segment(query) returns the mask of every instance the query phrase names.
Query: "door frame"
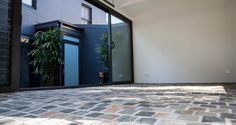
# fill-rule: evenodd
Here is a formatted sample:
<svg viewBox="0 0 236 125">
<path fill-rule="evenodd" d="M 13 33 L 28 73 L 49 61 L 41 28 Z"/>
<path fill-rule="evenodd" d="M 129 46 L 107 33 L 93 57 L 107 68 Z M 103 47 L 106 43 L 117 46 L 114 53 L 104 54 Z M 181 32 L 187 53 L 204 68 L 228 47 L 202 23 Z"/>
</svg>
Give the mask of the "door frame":
<svg viewBox="0 0 236 125">
<path fill-rule="evenodd" d="M 109 55 L 109 83 L 106 84 L 108 85 L 121 84 L 125 84 L 134 83 L 134 62 L 133 45 L 133 25 L 132 20 L 126 17 L 112 8 L 107 5 L 106 5 L 102 2 L 98 0 L 84 0 L 87 2 L 99 8 L 108 13 L 108 29 L 108 33 L 109 41 L 108 39 Z M 112 58 L 111 43 L 112 39 L 111 32 L 112 28 L 111 19 L 111 15 L 112 15 L 127 23 L 129 25 L 131 46 L 131 62 L 132 80 L 130 81 L 114 82 L 113 83 L 112 76 Z"/>
<path fill-rule="evenodd" d="M 10 32 L 11 30 L 10 43 L 11 44 L 10 51 L 10 72 L 9 77 L 10 85 L 5 87 L 0 87 L 0 93 L 3 92 L 12 92 L 20 90 L 31 90 L 44 89 L 42 90 L 49 89 L 68 88 L 73 88 L 71 87 L 64 87 L 52 88 L 54 87 L 46 88 L 37 88 L 21 89 L 20 86 L 20 56 L 21 48 L 20 44 L 21 30 L 22 14 L 21 16 L 22 8 L 22 0 L 11 0 L 12 4 L 11 9 L 12 7 L 11 14 L 11 19 L 10 24 L 11 22 L 11 27 Z M 116 83 L 119 84 L 127 84 L 134 83 L 134 70 L 133 43 L 133 34 L 132 21 L 112 8 L 100 1 L 96 0 L 84 0 L 87 2 L 103 10 L 111 15 L 111 14 L 126 22 L 130 25 L 131 37 L 130 35 L 131 44 L 131 48 L 132 74 L 132 79 L 131 81 L 127 81 Z M 109 85 L 113 85 L 116 84 L 112 82 L 112 79 L 109 80 L 111 81 L 107 84 Z M 110 43 L 111 39 L 111 36 L 109 39 L 109 43 Z M 111 26 L 109 23 L 109 29 L 111 28 Z M 82 86 L 77 86 L 76 88 L 80 87 L 84 87 Z M 112 74 L 112 70 L 110 67 L 111 72 Z M 109 30 L 109 34 L 110 34 L 110 30 Z M 109 45 L 111 48 L 110 44 Z M 112 76 L 111 74 L 110 77 Z M 91 86 L 93 85 L 88 85 Z"/>
<path fill-rule="evenodd" d="M 73 45 L 78 47 L 78 60 L 80 57 L 80 51 L 81 43 L 71 42 L 73 41 L 65 40 L 63 38 L 63 50 L 62 48 L 63 52 L 63 58 L 65 63 L 65 44 Z M 62 82 L 64 87 L 77 87 L 75 86 L 65 86 L 66 82 L 65 84 L 65 64 L 64 62 L 62 69 L 62 76 L 61 76 L 63 80 Z M 76 86 L 80 86 L 80 62 L 78 62 L 78 85 Z M 68 36 L 78 38 L 74 36 L 73 36 L 70 34 L 65 33 L 61 36 Z M 78 39 L 81 41 L 81 40 L 79 37 Z"/>
</svg>

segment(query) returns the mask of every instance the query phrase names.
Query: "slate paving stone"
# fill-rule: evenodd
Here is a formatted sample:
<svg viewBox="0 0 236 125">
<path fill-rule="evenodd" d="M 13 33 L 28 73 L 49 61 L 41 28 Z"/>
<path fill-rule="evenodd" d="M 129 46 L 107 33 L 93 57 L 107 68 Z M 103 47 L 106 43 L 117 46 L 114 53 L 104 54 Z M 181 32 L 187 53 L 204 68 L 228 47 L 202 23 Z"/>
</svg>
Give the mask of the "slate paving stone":
<svg viewBox="0 0 236 125">
<path fill-rule="evenodd" d="M 175 113 L 185 115 L 189 115 L 193 114 L 193 111 L 187 110 L 176 110 Z"/>
<path fill-rule="evenodd" d="M 226 105 L 226 103 L 220 102 L 215 102 L 211 103 L 211 105 Z"/>
<path fill-rule="evenodd" d="M 217 106 L 213 105 L 207 105 L 203 104 L 205 105 L 201 105 L 201 107 L 208 107 L 213 108 L 217 108 Z"/>
<path fill-rule="evenodd" d="M 16 117 L 24 117 L 22 116 L 26 115 L 26 113 L 17 113 L 9 116 Z"/>
<path fill-rule="evenodd" d="M 11 110 L 6 112 L 2 112 L 1 111 L 0 116 L 6 117 L 4 116 L 9 116 L 16 113 L 16 111 Z"/>
<path fill-rule="evenodd" d="M 236 113 L 236 109 L 234 109 L 233 108 L 232 113 Z"/>
<path fill-rule="evenodd" d="M 177 101 L 177 103 L 191 103 L 191 101 Z"/>
<path fill-rule="evenodd" d="M 72 113 L 76 115 L 82 116 L 90 112 L 88 111 L 79 111 L 81 110 L 74 112 Z"/>
<path fill-rule="evenodd" d="M 1 109 L 0 110 L 0 114 L 7 112 L 9 112 L 11 110 Z"/>
<path fill-rule="evenodd" d="M 198 107 L 191 107 L 187 110 L 192 111 L 206 111 L 206 108 Z"/>
<path fill-rule="evenodd" d="M 96 107 L 90 110 L 93 111 L 101 111 L 107 108 L 103 107 Z"/>
<path fill-rule="evenodd" d="M 228 105 L 232 106 L 236 106 L 236 103 L 231 103 Z"/>
<path fill-rule="evenodd" d="M 231 120 L 231 123 L 236 123 L 236 120 Z"/>
<path fill-rule="evenodd" d="M 152 125 L 158 120 L 154 118 L 141 118 L 135 121 L 135 123 L 141 124 L 145 124 Z"/>
<path fill-rule="evenodd" d="M 224 125 L 229 122 L 230 125 L 235 125 L 236 103 L 236 91 L 227 90 L 227 94 L 224 90 L 217 87 L 202 91 L 205 86 L 201 87 L 196 91 L 193 89 L 187 90 L 189 89 L 170 89 L 167 87 L 159 89 L 160 86 L 150 85 L 147 90 L 145 85 L 131 85 L 113 86 L 97 87 L 73 89 L 57 90 L 22 92 L 0 95 L 0 120 L 15 115 L 13 120 L 18 120 L 18 118 L 29 119 L 47 119 L 46 124 L 54 120 L 52 119 L 59 119 L 69 121 L 83 120 L 86 121 L 107 121 L 97 125 L 111 125 L 116 124 L 120 125 L 135 124 L 150 124 L 151 119 L 157 118 L 154 124 L 163 125 L 207 125 L 211 124 L 218 125 Z M 8 102 L 18 102 L 23 105 L 20 105 Z M 141 113 L 143 112 L 150 112 L 148 113 Z M 157 87 L 158 91 L 154 88 Z M 150 122 L 148 123 L 142 123 L 144 122 Z"/>
<path fill-rule="evenodd" d="M 202 104 L 207 105 L 209 103 L 203 102 L 193 102 L 193 104 Z"/>
<path fill-rule="evenodd" d="M 217 117 L 217 113 L 211 112 L 196 112 L 195 115 L 198 116 L 206 116 Z"/>
<path fill-rule="evenodd" d="M 101 102 L 105 103 L 109 103 L 113 101 L 107 100 L 106 100 Z M 118 101 L 120 101 L 119 99 Z"/>
<path fill-rule="evenodd" d="M 185 125 L 210 125 L 212 124 L 202 123 L 188 123 Z"/>
<path fill-rule="evenodd" d="M 130 115 L 135 113 L 136 111 L 137 113 L 137 110 L 129 109 L 125 109 L 121 111 L 118 113 L 123 114 L 130 114 Z"/>
<path fill-rule="evenodd" d="M 229 111 L 229 109 L 217 108 L 219 109 L 213 108 L 208 108 L 209 110 L 209 112 L 224 113 L 228 113 Z"/>
<path fill-rule="evenodd" d="M 137 106 L 142 107 L 151 107 L 153 105 L 147 104 L 140 104 Z"/>
<path fill-rule="evenodd" d="M 101 103 L 103 104 L 98 104 L 97 107 L 105 107 L 111 104 Z"/>
<path fill-rule="evenodd" d="M 178 119 L 188 121 L 198 121 L 199 119 L 199 117 L 188 115 L 181 115 L 176 118 Z"/>
<path fill-rule="evenodd" d="M 119 118 L 119 115 L 107 114 L 104 115 L 100 117 L 100 118 L 108 120 L 113 120 L 117 118 L 118 116 Z"/>
<path fill-rule="evenodd" d="M 41 109 L 37 110 L 29 113 L 37 115 L 42 113 L 46 112 L 46 110 Z"/>
<path fill-rule="evenodd" d="M 138 110 L 145 111 L 153 111 L 154 109 L 150 107 L 140 107 L 142 108 L 138 108 Z"/>
<path fill-rule="evenodd" d="M 74 104 L 72 103 L 63 103 L 58 105 L 62 106 L 66 106 Z"/>
<path fill-rule="evenodd" d="M 129 105 L 133 106 L 137 104 L 138 103 L 126 103 L 123 105 Z"/>
<path fill-rule="evenodd" d="M 144 104 L 150 104 L 152 102 L 145 101 L 141 101 L 137 103 Z"/>
<path fill-rule="evenodd" d="M 225 121 L 225 120 L 219 117 L 213 117 L 207 116 L 203 116 L 202 121 L 203 122 L 209 122 L 220 123 L 224 123 Z"/>
<path fill-rule="evenodd" d="M 125 116 L 121 116 L 121 117 L 117 119 L 117 121 L 122 122 L 134 122 L 137 118 L 138 117 L 123 115 Z"/>
<path fill-rule="evenodd" d="M 19 110 L 23 110 L 31 107 L 25 106 L 22 106 L 18 107 L 14 107 L 10 109 Z"/>
<path fill-rule="evenodd" d="M 176 105 L 178 106 L 169 106 L 169 108 L 173 109 L 182 110 L 186 109 L 186 106 L 182 106 Z"/>
<path fill-rule="evenodd" d="M 79 107 L 79 109 L 90 109 L 94 107 L 95 106 L 87 105 L 85 106 Z"/>
<path fill-rule="evenodd" d="M 106 109 L 102 112 L 111 113 L 115 113 L 121 110 L 123 108 L 119 107 L 111 107 Z"/>
<path fill-rule="evenodd" d="M 154 105 L 152 106 L 154 107 L 167 107 L 167 105 L 156 104 Z"/>
<path fill-rule="evenodd" d="M 15 107 L 19 107 L 20 106 L 9 104 L 0 104 L 1 109 L 2 108 L 6 108 L 10 109 Z"/>
<path fill-rule="evenodd" d="M 65 109 L 59 112 L 66 113 L 70 113 L 76 111 L 76 109 Z"/>
<path fill-rule="evenodd" d="M 236 109 L 236 106 L 231 106 L 221 105 L 220 108 L 232 109 Z"/>
<path fill-rule="evenodd" d="M 236 114 L 223 113 L 221 113 L 221 117 L 224 118 L 232 119 L 236 119 Z"/>
<path fill-rule="evenodd" d="M 48 106 L 43 107 L 41 108 L 47 109 L 51 109 L 56 107 L 58 106 L 50 105 Z"/>
<path fill-rule="evenodd" d="M 134 115 L 139 116 L 152 116 L 156 113 L 155 112 L 151 112 L 141 111 L 142 112 L 138 112 L 138 113 Z"/>
<path fill-rule="evenodd" d="M 90 102 L 85 105 L 93 105 L 93 106 L 99 103 L 91 102 Z"/>
<path fill-rule="evenodd" d="M 103 113 L 91 113 L 85 116 L 90 117 L 98 118 L 98 117 L 103 115 Z"/>
<path fill-rule="evenodd" d="M 7 103 L 11 104 L 24 105 L 30 105 L 32 103 L 30 102 L 18 101 L 10 101 Z"/>
</svg>

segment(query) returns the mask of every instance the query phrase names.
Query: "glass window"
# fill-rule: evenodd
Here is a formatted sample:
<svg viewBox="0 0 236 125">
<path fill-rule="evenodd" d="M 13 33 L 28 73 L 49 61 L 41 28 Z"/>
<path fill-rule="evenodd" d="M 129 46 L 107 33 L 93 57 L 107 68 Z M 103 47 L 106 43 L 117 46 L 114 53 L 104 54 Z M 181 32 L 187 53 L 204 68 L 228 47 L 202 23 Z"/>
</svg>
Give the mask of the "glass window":
<svg viewBox="0 0 236 125">
<path fill-rule="evenodd" d="M 29 6 L 36 8 L 36 0 L 22 0 L 22 4 L 23 3 Z"/>
<path fill-rule="evenodd" d="M 81 10 L 81 24 L 92 24 L 92 8 L 87 5 L 83 4 L 82 3 Z"/>
<path fill-rule="evenodd" d="M 131 37 L 130 24 L 114 16 L 111 16 L 111 29 L 112 43 L 111 41 L 112 47 L 112 75 L 113 81 L 114 83 L 125 82 L 131 82 L 132 80 L 132 52 Z"/>
<path fill-rule="evenodd" d="M 77 38 L 65 35 L 64 37 L 63 35 L 63 39 L 69 41 L 73 42 L 80 43 L 80 40 Z"/>
</svg>

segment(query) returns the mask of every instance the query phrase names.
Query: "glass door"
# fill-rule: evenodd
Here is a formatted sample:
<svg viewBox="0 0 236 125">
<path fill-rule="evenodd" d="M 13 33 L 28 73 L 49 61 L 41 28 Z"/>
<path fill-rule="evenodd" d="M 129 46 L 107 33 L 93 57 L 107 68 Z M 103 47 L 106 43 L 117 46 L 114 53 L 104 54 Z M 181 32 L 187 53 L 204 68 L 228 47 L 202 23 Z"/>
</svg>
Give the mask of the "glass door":
<svg viewBox="0 0 236 125">
<path fill-rule="evenodd" d="M 112 15 L 111 16 L 111 36 L 112 62 L 112 81 L 113 83 L 132 82 L 133 78 L 132 69 L 132 50 L 131 37 L 130 24 Z"/>
</svg>

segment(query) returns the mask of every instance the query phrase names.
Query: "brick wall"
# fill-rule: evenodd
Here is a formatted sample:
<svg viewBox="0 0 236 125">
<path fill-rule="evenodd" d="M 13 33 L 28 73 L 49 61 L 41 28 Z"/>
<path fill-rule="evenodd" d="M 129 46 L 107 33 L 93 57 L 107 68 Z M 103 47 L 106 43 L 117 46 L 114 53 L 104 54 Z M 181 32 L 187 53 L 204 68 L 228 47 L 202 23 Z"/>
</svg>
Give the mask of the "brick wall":
<svg viewBox="0 0 236 125">
<path fill-rule="evenodd" d="M 11 4 L 10 0 L 0 0 L 0 35 L 0 86 L 5 86 L 9 85 L 10 75 L 10 40 L 10 12 L 11 8 L 9 8 L 10 4 Z"/>
</svg>

